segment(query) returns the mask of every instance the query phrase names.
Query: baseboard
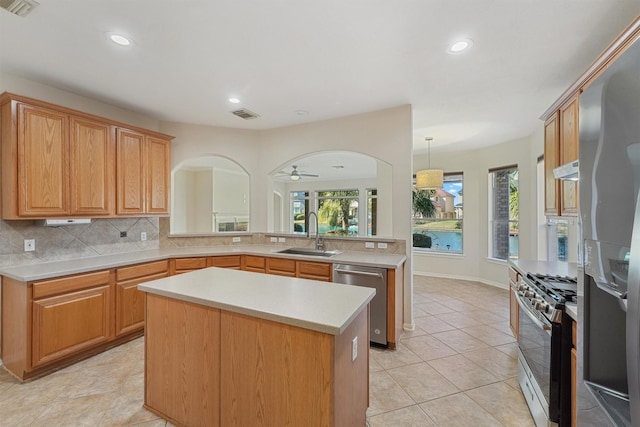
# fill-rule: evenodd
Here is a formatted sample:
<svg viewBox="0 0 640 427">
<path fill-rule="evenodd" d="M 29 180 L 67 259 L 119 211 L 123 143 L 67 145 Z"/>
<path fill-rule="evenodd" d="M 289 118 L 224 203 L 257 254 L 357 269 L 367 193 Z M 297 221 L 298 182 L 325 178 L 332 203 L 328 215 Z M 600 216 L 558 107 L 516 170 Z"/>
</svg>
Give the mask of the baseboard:
<svg viewBox="0 0 640 427">
<path fill-rule="evenodd" d="M 478 282 L 484 284 L 502 289 L 508 289 L 507 277 L 505 279 L 505 283 L 491 281 L 486 279 L 475 277 L 464 276 L 447 274 L 424 272 L 413 271 L 413 274 L 417 276 L 432 277 L 442 278 L 449 279 L 462 280 L 474 282 Z"/>
</svg>

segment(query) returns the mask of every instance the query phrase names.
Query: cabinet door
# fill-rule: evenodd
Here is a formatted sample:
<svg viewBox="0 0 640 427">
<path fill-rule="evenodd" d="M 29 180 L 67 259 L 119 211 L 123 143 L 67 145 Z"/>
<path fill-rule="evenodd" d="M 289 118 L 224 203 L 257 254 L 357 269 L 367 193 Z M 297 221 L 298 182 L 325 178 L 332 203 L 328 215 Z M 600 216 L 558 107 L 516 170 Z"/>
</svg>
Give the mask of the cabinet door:
<svg viewBox="0 0 640 427">
<path fill-rule="evenodd" d="M 68 159 L 68 116 L 47 108 L 35 107 L 24 104 L 18 104 L 18 216 L 31 217 L 61 216 L 69 214 Z"/>
<path fill-rule="evenodd" d="M 146 213 L 157 214 L 169 214 L 169 209 L 170 168 L 170 142 L 168 141 L 153 137 L 146 137 Z"/>
<path fill-rule="evenodd" d="M 207 265 L 209 267 L 217 267 L 235 269 L 241 269 L 241 255 L 230 255 L 228 256 L 219 256 L 209 257 Z"/>
<path fill-rule="evenodd" d="M 558 115 L 557 113 L 545 123 L 544 148 L 545 197 L 545 215 L 559 215 L 559 206 L 558 206 L 560 190 L 559 181 L 555 179 L 553 172 L 554 168 L 560 165 L 560 140 Z"/>
<path fill-rule="evenodd" d="M 307 261 L 298 261 L 298 277 L 308 279 L 324 281 L 330 282 L 332 279 L 332 264 L 328 263 L 315 262 Z"/>
<path fill-rule="evenodd" d="M 242 270 L 247 271 L 251 271 L 255 272 L 266 273 L 266 262 L 265 257 L 249 255 L 242 255 Z"/>
<path fill-rule="evenodd" d="M 143 161 L 144 157 L 144 135 L 140 133 L 125 129 L 120 128 L 117 132 L 117 203 L 116 212 L 118 215 L 135 214 L 143 214 L 145 211 L 145 189 Z"/>
<path fill-rule="evenodd" d="M 111 287 L 106 284 L 98 287 L 37 300 L 33 302 L 32 345 L 32 366 L 41 365 L 108 341 L 111 336 L 110 330 L 111 306 Z"/>
<path fill-rule="evenodd" d="M 565 164 L 579 159 L 579 109 L 578 98 L 576 97 L 569 103 L 564 106 L 560 109 L 561 131 L 561 149 L 560 164 Z M 578 183 L 575 181 L 561 181 L 561 215 L 576 216 L 578 211 Z"/>
<path fill-rule="evenodd" d="M 70 188 L 71 214 L 96 216 L 113 215 L 115 202 L 115 154 L 114 127 L 108 124 L 75 117 L 71 117 L 70 148 Z"/>
<path fill-rule="evenodd" d="M 292 277 L 296 277 L 296 261 L 291 259 L 275 258 L 267 258 L 267 263 L 266 272 L 269 274 L 285 276 Z"/>
<path fill-rule="evenodd" d="M 125 282 L 116 283 L 116 336 L 140 330 L 144 327 L 144 292 L 138 290 L 137 285 L 144 282 L 162 278 L 168 276 L 168 272 L 156 273 L 158 274 L 141 277 Z"/>
<path fill-rule="evenodd" d="M 207 257 L 194 257 L 190 258 L 181 258 L 173 259 L 171 263 L 171 274 L 179 274 L 200 269 L 207 267 Z"/>
</svg>

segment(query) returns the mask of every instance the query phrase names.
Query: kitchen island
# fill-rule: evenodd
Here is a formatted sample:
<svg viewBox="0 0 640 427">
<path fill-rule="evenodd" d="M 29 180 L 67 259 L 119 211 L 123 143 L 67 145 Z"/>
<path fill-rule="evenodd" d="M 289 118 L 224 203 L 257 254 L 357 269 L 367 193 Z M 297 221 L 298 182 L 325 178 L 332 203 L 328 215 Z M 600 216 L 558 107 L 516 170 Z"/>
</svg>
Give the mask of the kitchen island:
<svg viewBox="0 0 640 427">
<path fill-rule="evenodd" d="M 208 268 L 145 283 L 137 287 L 145 293 L 145 407 L 177 425 L 184 426 L 299 426 L 364 426 L 368 401 L 368 304 L 375 294 L 374 289 L 225 269 Z"/>
</svg>

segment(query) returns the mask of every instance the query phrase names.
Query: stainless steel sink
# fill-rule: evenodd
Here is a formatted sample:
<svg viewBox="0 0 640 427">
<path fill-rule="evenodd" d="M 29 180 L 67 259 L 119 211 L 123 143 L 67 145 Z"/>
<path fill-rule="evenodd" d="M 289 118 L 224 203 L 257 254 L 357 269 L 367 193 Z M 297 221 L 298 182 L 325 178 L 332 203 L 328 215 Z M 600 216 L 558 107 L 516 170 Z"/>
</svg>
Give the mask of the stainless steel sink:
<svg viewBox="0 0 640 427">
<path fill-rule="evenodd" d="M 318 250 L 311 248 L 291 248 L 279 251 L 277 253 L 288 254 L 305 255 L 309 256 L 330 257 L 340 254 L 342 252 L 335 250 L 331 251 L 327 250 Z"/>
</svg>

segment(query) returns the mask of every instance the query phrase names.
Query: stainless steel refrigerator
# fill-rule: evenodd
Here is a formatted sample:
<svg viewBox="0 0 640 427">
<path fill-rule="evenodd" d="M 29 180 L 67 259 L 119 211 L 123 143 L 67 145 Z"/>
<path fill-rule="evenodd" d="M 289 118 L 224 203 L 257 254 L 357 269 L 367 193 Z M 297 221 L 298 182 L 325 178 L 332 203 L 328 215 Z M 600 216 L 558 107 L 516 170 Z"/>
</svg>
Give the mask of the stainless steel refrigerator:
<svg viewBox="0 0 640 427">
<path fill-rule="evenodd" d="M 599 425 L 640 426 L 640 390 L 639 375 L 640 353 L 640 207 L 638 200 L 640 185 L 640 42 L 635 42 L 580 95 L 580 127 L 579 190 L 581 245 L 584 263 L 584 276 L 579 278 L 579 379 L 578 398 L 578 426 Z"/>
</svg>

